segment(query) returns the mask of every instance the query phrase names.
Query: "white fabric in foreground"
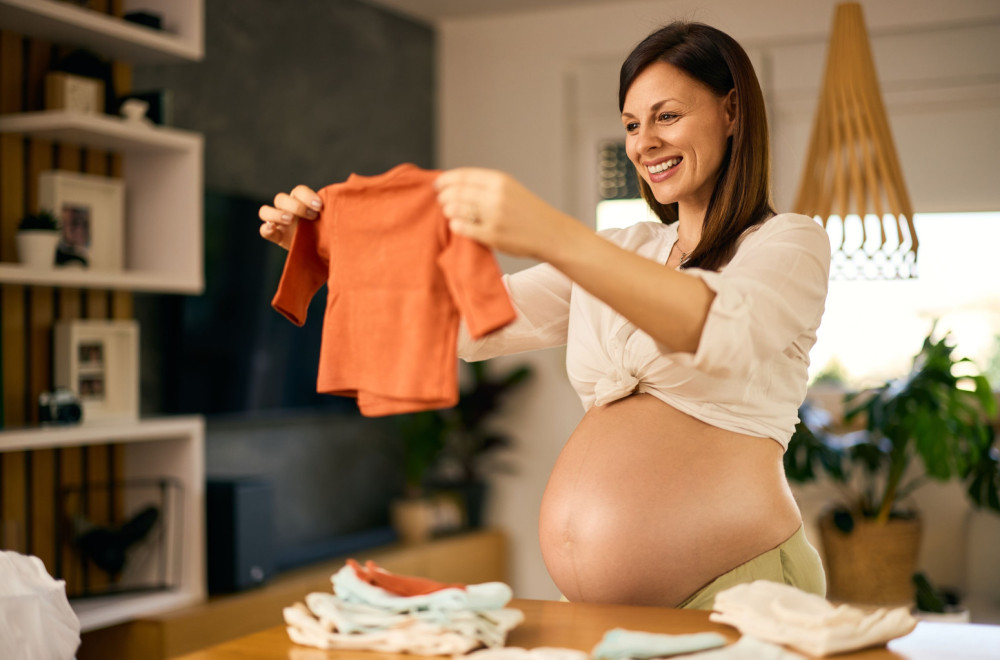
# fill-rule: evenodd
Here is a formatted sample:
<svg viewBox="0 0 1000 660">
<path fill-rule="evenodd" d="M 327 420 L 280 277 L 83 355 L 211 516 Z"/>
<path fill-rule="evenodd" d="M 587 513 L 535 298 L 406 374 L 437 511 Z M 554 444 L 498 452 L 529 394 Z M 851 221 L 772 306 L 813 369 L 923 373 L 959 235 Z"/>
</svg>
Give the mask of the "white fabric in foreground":
<svg viewBox="0 0 1000 660">
<path fill-rule="evenodd" d="M 585 652 L 573 649 L 554 647 L 537 647 L 529 650 L 519 647 L 506 647 L 502 648 L 484 649 L 469 654 L 468 660 L 590 660 L 590 655 Z"/>
<path fill-rule="evenodd" d="M 787 585 L 761 580 L 746 584 L 740 584 L 716 594 L 713 613 L 709 616 L 712 621 L 732 625 L 746 635 L 751 635 L 767 641 L 786 645 L 815 656 L 824 656 L 882 644 L 911 632 L 917 624 L 906 607 L 865 610 L 848 605 L 834 605 L 822 598 Z"/>
<path fill-rule="evenodd" d="M 744 634 L 737 642 L 726 647 L 689 655 L 676 656 L 671 660 L 808 660 L 803 656 L 781 646 Z"/>
<path fill-rule="evenodd" d="M 22 660 L 68 660 L 73 658 L 80 643 L 80 622 L 70 606 L 65 591 L 65 582 L 55 580 L 47 573 L 43 563 L 39 558 L 10 551 L 0 551 L 0 657 Z"/>
</svg>

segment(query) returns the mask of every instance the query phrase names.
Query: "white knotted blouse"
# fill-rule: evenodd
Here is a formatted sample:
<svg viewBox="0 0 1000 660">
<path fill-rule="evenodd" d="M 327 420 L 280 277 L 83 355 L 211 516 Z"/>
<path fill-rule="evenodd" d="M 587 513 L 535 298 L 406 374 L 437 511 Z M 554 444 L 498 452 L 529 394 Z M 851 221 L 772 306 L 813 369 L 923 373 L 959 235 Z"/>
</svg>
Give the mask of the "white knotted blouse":
<svg viewBox="0 0 1000 660">
<path fill-rule="evenodd" d="M 636 392 L 649 394 L 707 424 L 738 433 L 771 438 L 786 448 L 798 418 L 798 410 L 806 393 L 809 356 L 825 306 L 831 257 L 829 236 L 812 218 L 797 214 L 779 214 L 745 234 L 732 260 L 718 272 L 694 268 L 680 271 L 702 279 L 715 293 L 696 353 L 674 351 L 654 339 L 550 265 L 544 263 L 503 278 L 519 316 L 515 322 L 474 342 L 462 327 L 458 344 L 458 356 L 470 362 L 528 350 L 567 345 L 567 373 L 585 408 L 604 405 Z M 625 249 L 664 264 L 677 238 L 677 226 L 645 221 L 624 229 L 604 230 L 600 235 Z"/>
</svg>

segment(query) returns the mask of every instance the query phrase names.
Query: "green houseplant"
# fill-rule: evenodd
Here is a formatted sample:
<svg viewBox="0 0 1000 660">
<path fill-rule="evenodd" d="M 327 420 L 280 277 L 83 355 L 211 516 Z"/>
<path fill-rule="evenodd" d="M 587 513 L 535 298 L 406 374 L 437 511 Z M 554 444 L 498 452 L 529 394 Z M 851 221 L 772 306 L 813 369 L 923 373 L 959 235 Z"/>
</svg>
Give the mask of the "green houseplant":
<svg viewBox="0 0 1000 660">
<path fill-rule="evenodd" d="M 914 571 L 920 532 L 920 517 L 902 504 L 905 497 L 930 480 L 962 482 L 972 504 L 1000 513 L 1000 467 L 991 419 L 996 415 L 996 398 L 986 377 L 967 359 L 957 359 L 946 335 L 937 341 L 932 328 L 907 375 L 889 381 L 872 390 L 846 395 L 844 423 L 861 427 L 843 434 L 834 433 L 829 415 L 806 404 L 799 413 L 801 418 L 784 457 L 786 474 L 792 482 L 809 483 L 824 474 L 840 493 L 842 501 L 821 517 L 820 530 L 827 560 L 831 598 L 883 604 L 912 600 L 911 577 Z"/>
<path fill-rule="evenodd" d="M 404 509 L 406 518 L 412 516 L 421 519 L 413 523 L 398 521 L 398 526 L 412 529 L 414 541 L 430 533 L 419 528 L 433 524 L 429 510 L 434 508 L 434 498 L 446 492 L 451 499 L 458 499 L 469 527 L 479 527 L 487 488 L 486 475 L 490 469 L 504 469 L 505 465 L 490 460 L 497 451 L 512 446 L 512 437 L 491 428 L 490 421 L 501 409 L 507 395 L 531 377 L 531 369 L 523 364 L 498 375 L 491 374 L 484 362 L 466 363 L 468 378 L 460 390 L 458 404 L 452 408 L 401 415 L 395 419 L 396 428 L 403 441 L 403 464 L 405 483 L 404 499 L 397 503 L 397 520 Z"/>
<path fill-rule="evenodd" d="M 19 261 L 27 266 L 42 268 L 53 267 L 55 260 L 56 248 L 58 243 L 60 226 L 57 218 L 50 211 L 42 210 L 37 213 L 29 213 L 22 218 L 18 225 L 16 237 L 17 248 Z"/>
</svg>

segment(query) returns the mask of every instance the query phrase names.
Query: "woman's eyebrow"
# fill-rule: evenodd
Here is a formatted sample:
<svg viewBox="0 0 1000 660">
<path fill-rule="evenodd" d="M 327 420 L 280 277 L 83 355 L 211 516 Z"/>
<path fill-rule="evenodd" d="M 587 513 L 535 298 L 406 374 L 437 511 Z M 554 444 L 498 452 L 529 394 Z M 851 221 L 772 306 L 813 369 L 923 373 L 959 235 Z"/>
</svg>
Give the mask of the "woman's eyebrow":
<svg viewBox="0 0 1000 660">
<path fill-rule="evenodd" d="M 677 99 L 671 97 L 671 98 L 664 99 L 653 104 L 649 109 L 650 112 L 654 112 L 667 103 L 673 101 L 677 101 Z M 635 118 L 635 115 L 628 112 L 622 112 L 622 117 L 626 117 Z"/>
</svg>

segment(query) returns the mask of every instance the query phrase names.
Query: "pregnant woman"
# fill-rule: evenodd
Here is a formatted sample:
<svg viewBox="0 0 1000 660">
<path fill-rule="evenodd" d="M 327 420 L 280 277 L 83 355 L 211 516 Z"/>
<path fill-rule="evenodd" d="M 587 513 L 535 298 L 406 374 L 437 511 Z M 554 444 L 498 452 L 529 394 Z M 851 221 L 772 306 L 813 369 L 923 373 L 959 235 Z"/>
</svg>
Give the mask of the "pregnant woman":
<svg viewBox="0 0 1000 660">
<path fill-rule="evenodd" d="M 540 505 L 539 536 L 547 569 L 566 599 L 575 601 L 711 608 L 716 593 L 737 583 L 768 579 L 824 595 L 825 584 L 819 556 L 804 536 L 800 514 L 784 476 L 782 459 L 806 391 L 808 358 L 825 307 L 831 248 L 825 231 L 808 216 L 775 213 L 771 205 L 767 122 L 761 90 L 745 51 L 730 36 L 704 24 L 676 22 L 654 32 L 633 49 L 620 70 L 619 103 L 627 153 L 638 173 L 643 196 L 660 220 L 597 233 L 545 203 L 503 172 L 471 168 L 448 170 L 437 178 L 438 197 L 452 231 L 509 254 L 536 258 L 540 265 L 503 278 L 519 317 L 514 323 L 475 342 L 462 332 L 458 356 L 470 360 L 559 345 L 567 345 L 567 373 L 587 412 L 558 457 Z M 303 185 L 260 209 L 261 236 L 287 248 L 298 221 L 316 218 L 317 194 Z"/>
</svg>

